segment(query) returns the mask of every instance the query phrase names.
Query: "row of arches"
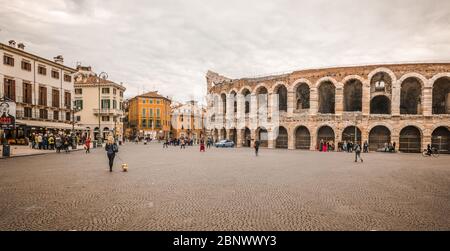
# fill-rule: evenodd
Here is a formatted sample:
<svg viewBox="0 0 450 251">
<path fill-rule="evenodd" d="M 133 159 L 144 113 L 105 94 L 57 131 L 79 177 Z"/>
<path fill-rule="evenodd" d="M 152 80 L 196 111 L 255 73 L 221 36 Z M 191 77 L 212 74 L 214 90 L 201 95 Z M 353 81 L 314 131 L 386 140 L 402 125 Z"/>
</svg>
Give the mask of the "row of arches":
<svg viewBox="0 0 450 251">
<path fill-rule="evenodd" d="M 311 149 L 311 144 L 315 143 L 316 149 L 321 141 L 335 143 L 336 136 L 334 130 L 329 126 L 322 126 L 317 129 L 316 134 L 316 143 L 312 142 L 311 131 L 305 126 L 299 126 L 295 129 L 293 137 L 296 149 Z M 422 140 L 423 136 L 420 130 L 414 126 L 406 126 L 399 132 L 399 142 L 397 142 L 398 150 L 402 152 L 421 152 Z M 373 127 L 369 132 L 368 137 L 369 151 L 377 151 L 386 147 L 386 144 L 392 143 L 391 132 L 386 126 L 380 125 Z M 450 131 L 448 127 L 440 126 L 433 131 L 431 135 L 431 141 L 432 145 L 444 153 L 450 153 Z M 355 141 L 361 144 L 361 131 L 358 127 L 352 126 L 347 126 L 342 133 L 341 141 Z M 276 137 L 274 144 L 274 148 L 288 148 L 288 142 L 289 138 L 288 131 L 285 127 L 281 126 L 277 128 Z M 262 127 L 258 127 L 255 132 L 255 140 L 260 141 L 260 147 L 268 147 L 268 131 Z M 243 131 L 242 146 L 246 147 L 250 147 L 252 139 L 250 128 L 245 128 Z M 230 130 L 228 135 L 224 127 L 221 132 L 223 137 L 237 142 L 237 133 L 236 129 Z M 213 129 L 213 136 L 217 139 L 219 135 L 218 129 Z"/>
<path fill-rule="evenodd" d="M 373 76 L 370 82 L 370 114 L 391 114 L 392 98 L 392 78 L 387 72 L 379 72 Z M 422 114 L 423 108 L 423 100 L 425 84 L 420 76 L 412 76 L 404 79 L 400 84 L 400 114 Z M 432 86 L 432 114 L 450 114 L 450 76 L 444 76 L 435 80 Z M 350 112 L 362 111 L 363 87 L 362 79 L 355 77 L 347 79 L 343 84 L 343 110 Z M 331 114 L 335 113 L 336 93 L 337 81 L 330 79 L 319 82 L 317 86 L 318 98 L 318 113 Z M 295 85 L 293 90 L 295 103 L 293 106 L 296 112 L 310 110 L 311 84 L 305 81 Z M 288 105 L 288 88 L 283 84 L 278 84 L 271 92 L 278 95 L 278 109 L 281 111 L 287 111 Z M 252 93 L 249 87 L 244 87 L 240 92 L 245 98 L 245 113 L 250 113 L 250 96 Z M 259 96 L 259 94 L 268 94 L 269 90 L 263 85 L 256 87 L 253 93 Z M 220 96 L 225 114 L 227 98 L 224 92 Z M 267 103 L 263 103 L 264 100 L 258 98 L 257 103 L 258 110 Z M 232 99 L 239 93 L 233 89 L 230 93 Z M 237 103 L 235 97 L 234 100 L 234 112 L 237 112 Z"/>
</svg>

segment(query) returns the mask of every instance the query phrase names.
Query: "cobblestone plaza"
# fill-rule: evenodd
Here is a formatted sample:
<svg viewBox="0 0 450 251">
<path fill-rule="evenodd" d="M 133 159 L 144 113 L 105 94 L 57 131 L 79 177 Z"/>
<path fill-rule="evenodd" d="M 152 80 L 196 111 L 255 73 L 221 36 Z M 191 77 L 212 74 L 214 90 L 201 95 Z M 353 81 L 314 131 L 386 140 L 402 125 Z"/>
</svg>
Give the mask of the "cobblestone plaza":
<svg viewBox="0 0 450 251">
<path fill-rule="evenodd" d="M 438 158 L 426 158 L 418 154 L 399 154 L 376 153 L 363 154 L 364 163 L 355 163 L 353 154 L 338 152 L 323 153 L 311 151 L 272 149 L 261 149 L 260 156 L 255 157 L 251 148 L 217 149 L 207 149 L 207 153 L 200 153 L 195 145 L 184 150 L 171 146 L 167 149 L 156 143 L 145 145 L 128 143 L 120 148 L 119 157 L 129 165 L 129 172 L 120 172 L 121 159 L 116 158 L 114 172 L 109 173 L 105 151 L 101 149 L 93 149 L 92 153 L 86 155 L 83 151 L 6 159 L 0 160 L 0 230 L 446 230 L 450 229 L 450 168 L 450 156 L 442 155 Z"/>
</svg>

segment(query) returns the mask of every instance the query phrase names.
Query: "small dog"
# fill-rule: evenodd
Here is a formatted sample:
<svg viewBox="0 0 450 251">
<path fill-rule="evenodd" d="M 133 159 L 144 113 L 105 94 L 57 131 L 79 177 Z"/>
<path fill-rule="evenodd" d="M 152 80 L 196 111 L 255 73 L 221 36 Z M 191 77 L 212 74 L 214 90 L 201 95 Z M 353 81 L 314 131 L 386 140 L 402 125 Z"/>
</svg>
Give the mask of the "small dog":
<svg viewBox="0 0 450 251">
<path fill-rule="evenodd" d="M 127 172 L 128 168 L 128 164 L 125 163 L 121 165 L 122 167 L 123 172 Z"/>
</svg>

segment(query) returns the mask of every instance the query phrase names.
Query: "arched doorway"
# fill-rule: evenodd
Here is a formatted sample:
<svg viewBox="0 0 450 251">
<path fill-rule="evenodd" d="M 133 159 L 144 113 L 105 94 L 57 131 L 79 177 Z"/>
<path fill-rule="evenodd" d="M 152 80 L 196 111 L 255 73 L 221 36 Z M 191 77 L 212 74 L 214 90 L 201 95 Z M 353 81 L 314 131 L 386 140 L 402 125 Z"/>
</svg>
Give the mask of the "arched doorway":
<svg viewBox="0 0 450 251">
<path fill-rule="evenodd" d="M 110 131 L 108 127 L 104 127 L 103 130 L 103 139 L 107 139 L 108 135 L 109 135 Z"/>
<path fill-rule="evenodd" d="M 403 152 L 412 153 L 417 153 L 421 152 L 421 133 L 418 128 L 417 128 L 413 126 L 407 126 L 401 130 L 399 140 L 399 151 Z"/>
<path fill-rule="evenodd" d="M 323 126 L 318 129 L 317 138 L 317 148 L 316 146 L 317 150 L 319 146 L 321 141 L 325 142 L 324 143 L 328 142 L 334 144 L 335 139 L 335 135 L 334 131 L 331 127 L 327 126 Z"/>
<path fill-rule="evenodd" d="M 450 154 L 450 132 L 449 128 L 442 126 L 437 128 L 433 131 L 433 132 L 431 136 L 432 146 L 439 150 L 440 153 Z"/>
<path fill-rule="evenodd" d="M 413 77 L 409 77 L 403 81 L 401 85 L 400 106 L 400 114 L 422 114 L 421 103 L 422 93 L 421 84 L 417 78 Z"/>
<path fill-rule="evenodd" d="M 246 147 L 250 147 L 251 145 L 251 133 L 250 129 L 246 127 L 244 131 L 243 146 Z"/>
<path fill-rule="evenodd" d="M 266 88 L 262 86 L 256 90 L 257 98 L 257 114 L 260 115 L 266 116 L 268 111 L 268 92 Z"/>
<path fill-rule="evenodd" d="M 310 141 L 311 141 L 310 137 L 310 133 L 308 129 L 304 126 L 300 126 L 296 129 L 295 134 L 295 145 L 296 149 L 303 149 L 307 150 L 310 149 Z"/>
<path fill-rule="evenodd" d="M 354 126 L 347 126 L 342 133 L 342 141 L 351 142 L 355 142 L 355 128 L 356 130 L 356 142 L 361 145 L 361 133 L 360 129 Z"/>
<path fill-rule="evenodd" d="M 260 143 L 260 147 L 267 147 L 268 145 L 268 132 L 265 128 L 259 127 L 256 131 L 256 141 L 257 139 Z"/>
<path fill-rule="evenodd" d="M 250 112 L 250 108 L 251 94 L 249 90 L 245 88 L 242 92 L 243 97 L 244 95 L 245 105 L 245 114 L 248 114 Z"/>
<path fill-rule="evenodd" d="M 214 142 L 217 142 L 219 139 L 219 133 L 217 127 L 215 130 L 214 128 L 214 133 L 213 138 Z"/>
<path fill-rule="evenodd" d="M 287 89 L 284 85 L 280 85 L 276 90 L 275 93 L 278 94 L 279 110 L 280 111 L 287 111 Z"/>
<path fill-rule="evenodd" d="M 227 133 L 225 128 L 222 128 L 221 130 L 221 134 L 222 138 L 221 136 L 220 140 L 227 139 Z"/>
<path fill-rule="evenodd" d="M 277 133 L 276 142 L 275 147 L 278 148 L 283 148 L 287 149 L 288 147 L 288 133 L 286 129 L 282 126 L 278 127 L 277 131 L 274 132 Z"/>
<path fill-rule="evenodd" d="M 330 113 L 334 114 L 335 112 L 335 87 L 333 83 L 329 81 L 326 81 L 321 83 L 318 89 L 319 95 L 319 100 L 318 98 L 319 104 L 319 113 Z"/>
<path fill-rule="evenodd" d="M 236 115 L 237 111 L 237 95 L 235 91 L 232 91 L 230 94 L 233 101 L 233 111 Z"/>
<path fill-rule="evenodd" d="M 227 107 L 226 96 L 225 94 L 221 94 L 221 98 L 223 115 L 225 115 L 227 112 Z"/>
<path fill-rule="evenodd" d="M 344 91 L 344 111 L 362 111 L 362 82 L 356 79 L 352 79 L 350 80 L 349 80 L 345 83 L 343 93 Z"/>
<path fill-rule="evenodd" d="M 373 114 L 391 114 L 391 104 L 390 100 L 387 96 L 383 95 L 380 95 L 373 97 L 370 102 L 370 113 Z"/>
<path fill-rule="evenodd" d="M 450 114 L 450 78 L 448 77 L 442 77 L 435 81 L 433 85 L 432 98 L 432 110 L 433 114 Z"/>
<path fill-rule="evenodd" d="M 391 133 L 389 129 L 387 127 L 383 126 L 375 126 L 370 130 L 369 135 L 369 143 L 368 141 L 370 151 L 380 151 L 385 148 L 385 144 L 389 144 L 391 141 Z"/>
<path fill-rule="evenodd" d="M 309 84 L 303 83 L 299 85 L 296 90 L 296 110 L 303 111 L 301 110 L 306 110 L 310 108 L 310 89 L 308 85 Z"/>
</svg>

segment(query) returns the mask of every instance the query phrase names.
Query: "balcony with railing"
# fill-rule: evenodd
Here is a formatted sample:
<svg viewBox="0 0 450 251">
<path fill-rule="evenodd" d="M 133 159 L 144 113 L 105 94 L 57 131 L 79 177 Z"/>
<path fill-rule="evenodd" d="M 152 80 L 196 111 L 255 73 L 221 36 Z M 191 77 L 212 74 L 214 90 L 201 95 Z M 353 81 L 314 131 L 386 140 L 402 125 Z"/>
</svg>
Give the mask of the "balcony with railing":
<svg viewBox="0 0 450 251">
<path fill-rule="evenodd" d="M 108 115 L 119 116 L 123 115 L 123 111 L 119 109 L 116 109 L 105 108 L 101 109 L 93 109 L 94 114 L 97 115 Z"/>
</svg>

